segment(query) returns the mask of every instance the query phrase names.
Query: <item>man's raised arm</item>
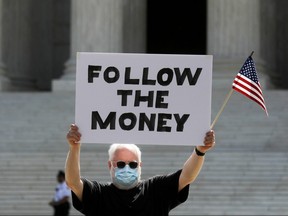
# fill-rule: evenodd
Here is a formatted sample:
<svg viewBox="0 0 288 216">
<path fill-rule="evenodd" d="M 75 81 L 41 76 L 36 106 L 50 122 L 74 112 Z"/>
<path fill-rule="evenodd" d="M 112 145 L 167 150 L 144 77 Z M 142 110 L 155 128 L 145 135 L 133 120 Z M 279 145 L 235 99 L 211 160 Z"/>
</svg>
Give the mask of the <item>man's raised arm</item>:
<svg viewBox="0 0 288 216">
<path fill-rule="evenodd" d="M 204 146 L 199 146 L 195 147 L 194 151 L 185 163 L 179 178 L 179 182 L 178 191 L 180 191 L 186 186 L 194 181 L 197 177 L 200 172 L 204 162 L 204 154 L 215 145 L 215 135 L 213 130 L 209 130 L 211 131 L 207 132 L 204 141 Z"/>
<path fill-rule="evenodd" d="M 83 183 L 80 177 L 80 149 L 81 145 L 80 142 L 81 134 L 79 133 L 78 128 L 75 124 L 72 124 L 69 131 L 66 136 L 69 146 L 69 151 L 67 156 L 65 170 L 66 176 L 65 181 L 66 179 L 66 183 L 76 195 L 81 202 L 82 200 L 83 187 Z"/>
</svg>

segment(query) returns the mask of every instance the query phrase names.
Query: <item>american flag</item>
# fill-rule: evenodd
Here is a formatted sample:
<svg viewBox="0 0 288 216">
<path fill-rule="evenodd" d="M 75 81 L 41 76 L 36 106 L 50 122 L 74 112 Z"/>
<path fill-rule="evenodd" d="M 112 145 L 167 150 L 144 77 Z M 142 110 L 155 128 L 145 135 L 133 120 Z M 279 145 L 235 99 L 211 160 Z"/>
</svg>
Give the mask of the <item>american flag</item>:
<svg viewBox="0 0 288 216">
<path fill-rule="evenodd" d="M 260 83 L 258 80 L 256 69 L 254 62 L 251 56 L 249 56 L 235 78 L 233 84 L 232 83 L 232 88 L 237 91 L 249 98 L 257 103 L 263 108 L 267 115 L 268 116 L 267 108 L 266 108 Z"/>
</svg>

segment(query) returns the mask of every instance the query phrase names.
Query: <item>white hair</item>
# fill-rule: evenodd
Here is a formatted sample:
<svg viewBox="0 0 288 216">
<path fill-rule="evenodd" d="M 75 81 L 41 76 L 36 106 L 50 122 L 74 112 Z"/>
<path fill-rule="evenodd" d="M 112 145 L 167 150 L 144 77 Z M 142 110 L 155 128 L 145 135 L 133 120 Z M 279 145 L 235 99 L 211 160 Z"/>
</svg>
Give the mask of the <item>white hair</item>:
<svg viewBox="0 0 288 216">
<path fill-rule="evenodd" d="M 137 145 L 133 144 L 127 144 L 113 143 L 110 147 L 108 151 L 109 160 L 112 160 L 114 156 L 116 151 L 120 149 L 127 149 L 134 153 L 138 158 L 139 162 L 141 162 L 141 153 L 140 149 Z"/>
</svg>

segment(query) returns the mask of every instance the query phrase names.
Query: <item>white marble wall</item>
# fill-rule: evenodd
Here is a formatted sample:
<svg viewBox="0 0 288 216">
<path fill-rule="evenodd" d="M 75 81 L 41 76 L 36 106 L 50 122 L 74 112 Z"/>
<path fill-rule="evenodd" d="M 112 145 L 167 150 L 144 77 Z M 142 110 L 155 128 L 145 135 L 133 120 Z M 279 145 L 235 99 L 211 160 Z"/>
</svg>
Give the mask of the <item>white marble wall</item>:
<svg viewBox="0 0 288 216">
<path fill-rule="evenodd" d="M 2 55 L 2 46 L 3 48 L 2 43 L 2 29 L 1 27 L 0 29 L 0 89 L 1 87 L 1 81 L 5 76 L 5 72 L 6 74 L 5 70 L 6 70 L 5 66 L 3 62 Z M 2 17 L 3 13 L 1 12 L 3 11 L 2 8 L 2 0 L 0 0 L 0 26 L 2 27 L 3 26 L 2 21 L 3 23 Z"/>
<path fill-rule="evenodd" d="M 207 19 L 207 54 L 214 55 L 214 74 L 221 73 L 220 78 L 230 79 L 241 66 L 248 55 L 254 50 L 254 58 L 260 71 L 266 73 L 275 80 L 276 85 L 281 82 L 288 85 L 286 67 L 288 47 L 287 36 L 288 29 L 286 22 L 288 15 L 288 3 L 284 0 L 208 0 Z M 76 53 L 80 51 L 90 52 L 146 52 L 146 0 L 71 0 L 71 37 L 70 58 L 65 64 L 64 74 L 59 80 L 55 80 L 55 86 L 74 88 L 75 84 Z M 35 61 L 36 57 L 34 53 L 39 53 L 33 35 L 32 26 L 35 26 L 35 20 L 31 15 L 31 10 L 38 11 L 35 5 L 36 0 L 0 0 L 0 91 L 4 88 L 3 80 L 7 81 L 6 76 L 15 83 L 19 82 L 23 86 L 35 85 L 35 81 L 44 75 L 44 71 L 31 72 L 31 62 Z M 43 39 L 39 33 L 37 42 L 46 49 L 49 44 L 40 44 L 49 38 Z M 42 17 L 42 21 L 37 24 L 42 31 L 41 22 L 49 22 Z M 48 57 L 42 54 L 42 59 Z M 41 17 L 38 12 L 36 17 Z M 54 90 L 54 83 L 52 89 Z"/>
<path fill-rule="evenodd" d="M 75 79 L 75 74 L 76 52 L 124 52 L 126 49 L 132 52 L 135 48 L 139 47 L 139 51 L 143 51 L 143 46 L 141 41 L 145 39 L 143 28 L 145 29 L 145 15 L 145 11 L 142 7 L 146 1 L 140 0 L 133 1 L 105 0 L 88 0 L 82 1 L 72 0 L 71 25 L 72 23 L 71 32 L 71 51 L 70 58 L 66 65 L 65 78 L 71 79 Z M 138 37 L 138 41 L 134 39 Z"/>
<path fill-rule="evenodd" d="M 123 42 L 122 40 L 123 46 L 123 52 L 132 53 L 130 52 L 135 53 L 135 52 L 140 53 L 146 52 L 146 13 L 147 15 L 146 6 L 146 0 L 122 0 L 124 1 L 123 10 Z"/>
<path fill-rule="evenodd" d="M 247 56 L 248 57 L 252 50 L 259 54 L 260 46 L 260 25 L 259 0 L 208 0 L 208 48 L 208 54 L 213 54 L 216 58 L 223 59 Z"/>
<path fill-rule="evenodd" d="M 257 60 L 257 65 L 259 69 L 263 62 L 260 57 L 260 17 L 259 0 L 208 0 L 207 16 L 208 20 L 207 25 L 207 54 L 213 55 L 213 75 L 215 82 L 223 83 L 223 86 L 229 86 L 230 84 L 248 56 L 254 51 L 253 58 Z M 261 85 L 266 86 L 266 75 Z"/>
<path fill-rule="evenodd" d="M 123 16 L 122 1 L 112 0 L 88 0 L 82 1 L 76 0 L 72 0 L 71 19 L 71 49 L 70 58 L 66 65 L 65 74 L 65 79 L 75 79 L 76 53 L 79 52 L 122 52 L 122 38 L 123 34 L 122 21 Z"/>
<path fill-rule="evenodd" d="M 71 48 L 70 59 L 66 62 L 65 67 L 64 76 L 59 80 L 53 80 L 53 90 L 69 90 L 74 88 L 75 84 L 76 60 L 76 52 L 145 52 L 146 30 L 146 0 L 121 0 L 88 0 L 82 1 L 72 0 L 71 25 Z"/>
<path fill-rule="evenodd" d="M 32 61 L 30 53 L 31 49 L 32 36 L 30 30 L 31 30 L 30 26 L 31 6 L 32 1 L 17 1 L 14 0 L 10 1 L 4 1 L 2 6 L 4 11 L 3 19 L 5 19 L 5 23 L 2 27 L 3 35 L 2 42 L 3 40 L 3 58 L 9 71 L 7 75 L 11 81 L 12 85 L 11 87 L 15 86 L 20 86 L 24 89 L 28 89 L 34 85 L 32 80 L 33 80 L 32 72 L 29 66 Z"/>
<path fill-rule="evenodd" d="M 2 40 L 2 30 L 1 26 L 3 26 L 2 21 L 3 23 L 2 14 L 2 0 L 0 0 L 0 92 L 9 90 L 10 83 L 8 78 L 7 77 L 7 69 L 3 61 L 2 56 L 3 45 Z"/>
<path fill-rule="evenodd" d="M 270 79 L 269 86 L 271 88 L 288 88 L 288 63 L 287 59 L 288 51 L 288 27 L 287 23 L 288 17 L 288 0 L 277 0 L 279 1 L 271 0 L 262 0 L 260 7 L 262 16 L 260 17 L 261 21 L 261 41 L 260 39 L 261 47 L 261 54 L 264 60 L 266 70 L 269 75 Z"/>
<path fill-rule="evenodd" d="M 231 71 L 238 71 L 251 52 L 254 51 L 253 57 L 256 63 L 256 67 L 262 81 L 261 85 L 270 88 L 287 88 L 288 78 L 287 64 L 288 42 L 287 43 L 288 27 L 287 23 L 288 15 L 288 1 L 284 0 L 274 1 L 276 0 L 208 0 L 208 10 L 207 51 L 214 56 L 214 74 L 221 79 L 231 79 L 234 75 Z"/>
</svg>

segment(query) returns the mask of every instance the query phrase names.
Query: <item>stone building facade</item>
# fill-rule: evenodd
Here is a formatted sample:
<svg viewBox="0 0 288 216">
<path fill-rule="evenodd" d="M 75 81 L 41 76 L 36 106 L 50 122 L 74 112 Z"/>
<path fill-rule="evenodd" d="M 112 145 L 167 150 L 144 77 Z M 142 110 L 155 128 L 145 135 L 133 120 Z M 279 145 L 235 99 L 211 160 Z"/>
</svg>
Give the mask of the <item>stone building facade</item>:
<svg viewBox="0 0 288 216">
<path fill-rule="evenodd" d="M 96 52 L 153 53 L 205 54 L 214 55 L 214 74 L 222 78 L 235 76 L 245 59 L 253 51 L 257 70 L 267 78 L 266 86 L 270 88 L 288 88 L 288 64 L 286 53 L 288 53 L 288 25 L 286 21 L 288 17 L 288 0 L 209 0 L 185 1 L 123 0 L 87 0 L 83 1 L 71 0 L 0 0 L 0 91 L 21 91 L 25 90 L 42 91 L 72 90 L 75 83 L 76 52 L 81 51 Z"/>
</svg>

